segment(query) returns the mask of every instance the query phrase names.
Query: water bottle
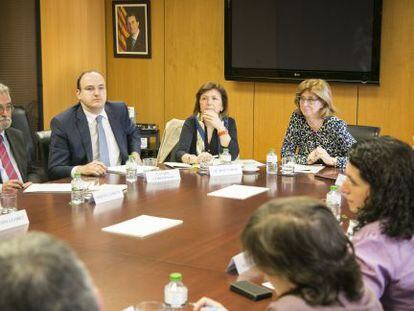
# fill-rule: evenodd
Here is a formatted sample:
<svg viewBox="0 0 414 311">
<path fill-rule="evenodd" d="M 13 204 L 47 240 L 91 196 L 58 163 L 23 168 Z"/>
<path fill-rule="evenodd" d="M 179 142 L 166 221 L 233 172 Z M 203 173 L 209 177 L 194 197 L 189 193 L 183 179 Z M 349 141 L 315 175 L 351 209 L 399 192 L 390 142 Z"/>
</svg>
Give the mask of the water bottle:
<svg viewBox="0 0 414 311">
<path fill-rule="evenodd" d="M 183 284 L 182 279 L 182 273 L 171 273 L 169 277 L 170 281 L 164 288 L 164 300 L 165 304 L 171 308 L 179 308 L 183 307 L 186 303 L 188 298 L 188 291 L 187 287 Z"/>
<path fill-rule="evenodd" d="M 223 164 L 227 164 L 231 163 L 231 154 L 229 153 L 229 149 L 227 148 L 223 148 L 223 151 L 220 156 L 220 159 Z"/>
<path fill-rule="evenodd" d="M 71 182 L 71 204 L 74 205 L 78 205 L 83 203 L 84 201 L 84 184 L 81 178 L 81 174 L 79 173 L 75 173 L 74 177 Z"/>
<path fill-rule="evenodd" d="M 277 174 L 278 167 L 277 164 L 277 156 L 275 153 L 273 148 L 271 148 L 267 155 L 266 160 L 266 170 L 267 174 Z"/>
<path fill-rule="evenodd" d="M 137 180 L 137 164 L 133 156 L 131 155 L 130 154 L 129 158 L 126 163 L 126 181 L 129 182 L 136 182 Z"/>
<path fill-rule="evenodd" d="M 327 193 L 326 198 L 326 204 L 327 206 L 332 212 L 337 219 L 339 221 L 340 221 L 341 213 L 341 195 L 339 191 L 338 190 L 338 186 L 334 185 L 330 187 L 330 191 Z"/>
</svg>

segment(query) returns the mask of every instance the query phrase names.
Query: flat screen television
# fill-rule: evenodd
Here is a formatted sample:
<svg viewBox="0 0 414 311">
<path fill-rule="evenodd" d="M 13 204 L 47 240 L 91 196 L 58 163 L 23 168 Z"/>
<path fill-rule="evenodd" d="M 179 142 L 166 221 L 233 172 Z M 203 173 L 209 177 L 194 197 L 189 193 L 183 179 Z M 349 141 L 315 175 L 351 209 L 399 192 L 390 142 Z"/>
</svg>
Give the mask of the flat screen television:
<svg viewBox="0 0 414 311">
<path fill-rule="evenodd" d="M 226 80 L 294 82 L 309 78 L 320 78 L 330 81 L 379 84 L 380 66 L 380 49 L 382 0 L 225 0 L 225 76 Z"/>
</svg>

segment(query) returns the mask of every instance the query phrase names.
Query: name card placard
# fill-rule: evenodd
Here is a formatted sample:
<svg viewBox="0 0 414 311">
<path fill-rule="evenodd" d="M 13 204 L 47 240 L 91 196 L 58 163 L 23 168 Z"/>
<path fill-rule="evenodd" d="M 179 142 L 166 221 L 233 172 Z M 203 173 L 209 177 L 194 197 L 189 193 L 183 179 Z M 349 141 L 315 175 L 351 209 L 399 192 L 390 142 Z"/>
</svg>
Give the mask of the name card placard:
<svg viewBox="0 0 414 311">
<path fill-rule="evenodd" d="M 239 275 L 245 272 L 254 266 L 254 264 L 251 259 L 247 256 L 245 252 L 242 252 L 232 257 L 226 269 L 226 272 L 231 272 L 236 271 Z"/>
<path fill-rule="evenodd" d="M 145 175 L 147 183 L 158 183 L 163 182 L 176 181 L 181 179 L 181 177 L 180 173 L 178 169 L 173 169 L 171 170 L 167 170 L 153 171 L 145 172 Z"/>
<path fill-rule="evenodd" d="M 215 176 L 237 175 L 242 175 L 242 166 L 239 164 L 230 164 L 226 165 L 209 166 L 209 172 L 210 176 L 214 177 Z"/>
<path fill-rule="evenodd" d="M 101 190 L 92 192 L 93 199 L 96 205 L 97 204 L 98 204 L 114 200 L 122 199 L 124 195 L 122 190 L 120 189 L 110 189 L 106 190 Z"/>
<path fill-rule="evenodd" d="M 27 214 L 25 210 L 21 210 L 7 214 L 1 215 L 0 218 L 0 231 L 1 231 L 21 226 L 29 224 L 29 220 L 27 216 Z"/>
<path fill-rule="evenodd" d="M 339 187 L 341 187 L 344 182 L 346 179 L 347 178 L 346 175 L 340 174 L 338 174 L 338 176 L 335 182 L 335 185 Z"/>
</svg>

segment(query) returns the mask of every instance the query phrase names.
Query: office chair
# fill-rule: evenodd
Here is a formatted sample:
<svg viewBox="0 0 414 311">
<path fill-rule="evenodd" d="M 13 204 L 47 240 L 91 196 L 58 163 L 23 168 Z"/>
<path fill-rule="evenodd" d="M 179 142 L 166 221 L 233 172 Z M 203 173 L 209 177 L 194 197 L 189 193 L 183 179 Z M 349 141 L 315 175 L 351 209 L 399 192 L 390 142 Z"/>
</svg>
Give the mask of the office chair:
<svg viewBox="0 0 414 311">
<path fill-rule="evenodd" d="M 36 153 L 33 135 L 27 115 L 26 110 L 22 107 L 16 106 L 12 114 L 12 127 L 19 130 L 23 132 L 26 144 L 26 151 L 29 158 L 28 161 L 34 161 L 36 157 Z"/>
<path fill-rule="evenodd" d="M 48 165 L 49 151 L 51 139 L 51 133 L 50 129 L 45 131 L 37 131 L 35 134 L 36 141 L 37 145 L 38 154 L 38 158 L 41 164 L 45 171 L 46 173 L 47 171 Z"/>
<path fill-rule="evenodd" d="M 353 136 L 356 141 L 360 141 L 361 140 L 379 136 L 381 128 L 379 127 L 370 126 L 356 125 L 348 125 L 348 129 L 349 133 Z"/>
</svg>

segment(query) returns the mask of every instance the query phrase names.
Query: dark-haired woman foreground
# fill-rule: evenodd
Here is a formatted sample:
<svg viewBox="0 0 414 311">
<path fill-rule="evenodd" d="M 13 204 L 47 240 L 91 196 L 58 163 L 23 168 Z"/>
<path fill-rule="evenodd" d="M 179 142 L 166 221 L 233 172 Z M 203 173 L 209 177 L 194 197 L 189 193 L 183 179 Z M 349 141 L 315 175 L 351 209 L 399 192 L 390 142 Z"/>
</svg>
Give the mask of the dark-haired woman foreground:
<svg viewBox="0 0 414 311">
<path fill-rule="evenodd" d="M 349 156 L 349 162 L 346 170 L 347 178 L 342 187 L 342 191 L 346 198 L 350 209 L 357 214 L 358 224 L 353 241 L 365 282 L 375 293 L 382 303 L 385 310 L 414 310 L 414 151 L 409 145 L 391 137 L 380 137 L 356 143 L 351 150 Z"/>
<path fill-rule="evenodd" d="M 268 310 L 382 310 L 381 305 L 373 293 L 363 285 L 361 273 L 353 252 L 353 246 L 345 235 L 332 213 L 318 200 L 303 198 L 290 198 L 274 200 L 264 204 L 252 215 L 243 232 L 241 238 L 244 249 L 251 257 L 257 266 L 267 277 L 274 286 L 278 299 L 269 305 Z M 194 310 L 202 310 L 212 306 L 217 310 L 226 310 L 222 305 L 208 298 L 202 298 L 195 305 Z"/>
</svg>

